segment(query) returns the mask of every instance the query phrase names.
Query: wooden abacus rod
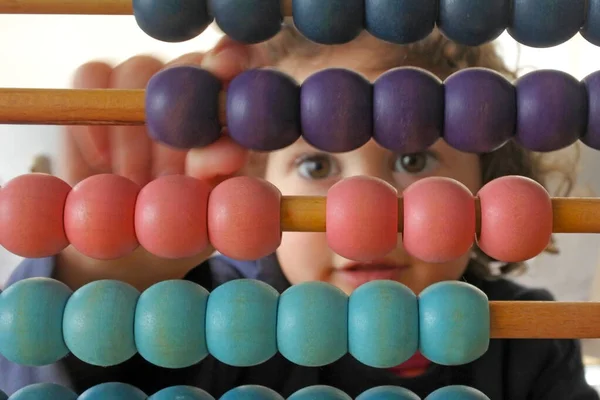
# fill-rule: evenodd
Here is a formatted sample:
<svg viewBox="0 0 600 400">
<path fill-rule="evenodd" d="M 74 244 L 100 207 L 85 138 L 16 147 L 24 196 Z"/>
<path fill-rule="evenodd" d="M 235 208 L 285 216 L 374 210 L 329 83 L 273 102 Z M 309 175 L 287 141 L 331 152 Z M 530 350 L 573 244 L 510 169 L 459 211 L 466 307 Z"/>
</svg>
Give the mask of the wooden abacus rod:
<svg viewBox="0 0 600 400">
<path fill-rule="evenodd" d="M 0 14 L 34 14 L 95 15 L 133 15 L 132 0 L 0 0 Z M 281 0 L 282 16 L 292 16 L 292 0 Z"/>
<path fill-rule="evenodd" d="M 490 301 L 490 316 L 491 320 L 490 333 L 492 338 L 519 339 L 593 339 L 600 338 L 600 303 L 594 302 L 556 302 L 534 301 Z"/>
<path fill-rule="evenodd" d="M 600 198 L 552 198 L 553 214 L 553 233 L 600 233 Z M 281 202 L 281 223 L 283 231 L 302 232 L 325 232 L 325 227 L 326 197 L 288 196 L 284 196 Z M 402 233 L 403 221 L 403 200 L 399 198 L 399 211 L 398 231 Z M 476 206 L 479 211 L 479 204 L 476 199 Z"/>
</svg>

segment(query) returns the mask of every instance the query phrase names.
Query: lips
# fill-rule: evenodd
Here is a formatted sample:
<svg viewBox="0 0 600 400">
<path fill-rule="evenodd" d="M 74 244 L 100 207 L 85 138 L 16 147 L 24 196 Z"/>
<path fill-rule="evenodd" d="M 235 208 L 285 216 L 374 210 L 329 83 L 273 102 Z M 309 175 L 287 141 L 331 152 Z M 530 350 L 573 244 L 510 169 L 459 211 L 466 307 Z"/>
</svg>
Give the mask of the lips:
<svg viewBox="0 0 600 400">
<path fill-rule="evenodd" d="M 336 271 L 336 274 L 342 279 L 354 287 L 357 287 L 368 282 L 375 280 L 397 280 L 400 273 L 409 267 L 406 265 L 398 264 L 385 261 L 375 261 L 377 262 L 363 263 L 351 263 Z"/>
</svg>

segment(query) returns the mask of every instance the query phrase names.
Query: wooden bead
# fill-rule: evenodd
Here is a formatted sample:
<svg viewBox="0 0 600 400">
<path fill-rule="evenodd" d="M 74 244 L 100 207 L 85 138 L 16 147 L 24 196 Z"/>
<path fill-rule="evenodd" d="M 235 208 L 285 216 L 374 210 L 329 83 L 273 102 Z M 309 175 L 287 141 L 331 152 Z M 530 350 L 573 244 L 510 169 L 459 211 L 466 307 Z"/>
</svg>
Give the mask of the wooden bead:
<svg viewBox="0 0 600 400">
<path fill-rule="evenodd" d="M 580 31 L 581 36 L 584 38 L 590 43 L 596 46 L 600 46 L 600 0 L 587 0 L 587 10 L 586 14 L 585 23 Z"/>
<path fill-rule="evenodd" d="M 421 398 L 411 391 L 407 389 L 397 386 L 379 386 L 367 390 L 360 394 L 355 400 L 421 400 Z"/>
<path fill-rule="evenodd" d="M 137 351 L 135 343 L 134 328 L 135 311 L 140 292 L 124 282 L 105 280 L 100 280 L 87 284 L 76 291 L 70 298 L 65 308 L 63 319 L 63 332 L 65 343 L 73 355 L 88 364 L 105 367 L 121 364 L 135 355 Z"/>
<path fill-rule="evenodd" d="M 77 400 L 103 400 L 107 399 L 116 400 L 147 400 L 147 395 L 139 389 L 129 384 L 118 382 L 106 382 L 108 383 L 103 383 L 90 388 L 83 393 L 81 395 Z"/>
<path fill-rule="evenodd" d="M 141 294 L 136 306 L 134 326 L 136 348 L 139 354 L 150 363 L 165 368 L 184 368 L 196 364 L 204 359 L 208 354 L 205 332 L 205 324 L 206 306 L 209 295 L 207 290 L 195 283 L 184 280 L 170 280 L 155 284 Z"/>
<path fill-rule="evenodd" d="M 53 176 L 44 174 L 28 174 L 19 176 L 9 181 L 0 191 L 0 244 L 12 253 L 22 257 L 31 258 L 49 257 L 55 255 L 68 246 L 69 242 L 66 235 L 63 222 L 63 216 L 66 200 L 71 188 L 66 182 Z"/>
<path fill-rule="evenodd" d="M 304 366 L 316 367 L 330 364 L 338 360 L 348 352 L 348 298 L 346 294 L 336 287 L 327 283 L 319 281 L 300 283 L 289 288 L 280 296 L 277 320 L 277 332 L 278 350 L 286 358 L 293 363 Z"/>
<path fill-rule="evenodd" d="M 221 396 L 219 400 L 284 400 L 284 398 L 272 389 L 263 386 L 253 385 L 242 385 L 244 386 L 239 386 L 228 391 L 222 396 Z"/>
<path fill-rule="evenodd" d="M 207 183 L 187 176 L 179 175 L 171 175 L 161 177 L 149 183 L 141 190 L 137 199 L 135 210 L 135 229 L 137 238 L 142 247 L 158 257 L 174 259 L 192 257 L 204 251 L 209 245 L 207 223 L 207 214 L 208 200 L 211 188 Z"/>
<path fill-rule="evenodd" d="M 75 186 L 69 194 L 66 201 L 64 223 L 67 236 L 70 242 L 78 251 L 91 258 L 107 260 L 121 258 L 131 253 L 139 246 L 135 231 L 135 211 L 136 199 L 140 189 L 138 185 L 126 178 L 111 174 L 92 175 Z"/>
<path fill-rule="evenodd" d="M 313 385 L 298 390 L 288 397 L 288 400 L 353 400 L 350 396 L 341 390 L 331 386 L 323 385 Z"/>
<path fill-rule="evenodd" d="M 403 244 L 407 252 L 413 256 L 425 262 L 442 263 L 454 260 L 466 254 L 471 248 L 475 240 L 476 222 L 475 200 L 473 196 L 467 187 L 455 180 L 443 177 L 423 178 L 409 186 L 403 193 L 404 213 Z"/>
<path fill-rule="evenodd" d="M 587 0 L 512 0 L 510 24 L 507 31 L 517 42 L 526 46 L 540 48 L 547 48 L 557 46 L 565 42 L 575 36 L 584 24 L 586 12 L 585 5 Z"/>
<path fill-rule="evenodd" d="M 55 400 L 59 399 L 64 400 L 78 400 L 77 394 L 71 390 L 63 386 L 53 383 L 36 383 L 24 387 L 14 393 L 10 396 L 10 400 Z"/>
<path fill-rule="evenodd" d="M 364 27 L 364 0 L 301 0 L 303 1 L 292 1 L 292 12 L 296 28 L 306 37 L 312 41 L 317 43 L 331 45 L 348 43 L 357 37 L 362 31 Z"/>
<path fill-rule="evenodd" d="M 281 240 L 280 207 L 281 193 L 275 186 L 265 180 L 248 177 L 237 177 L 226 180 L 215 187 L 210 195 L 208 203 L 208 229 L 210 243 L 222 254 L 238 260 L 256 260 L 271 254 L 276 251 L 280 244 Z"/>
<path fill-rule="evenodd" d="M 327 195 L 326 210 L 326 235 L 329 246 L 336 253 L 346 258 L 357 261 L 373 261 L 384 257 L 396 248 L 398 237 L 398 198 L 396 189 L 384 181 L 376 178 L 365 176 L 358 176 L 339 181 L 330 188 Z"/>
<path fill-rule="evenodd" d="M 64 309 L 72 292 L 66 285 L 58 281 L 47 278 L 32 278 L 19 281 L 8 287 L 0 296 L 0 354 L 13 363 L 30 366 L 42 366 L 55 363 L 67 355 L 69 351 L 63 340 L 63 333 L 62 322 Z"/>
<path fill-rule="evenodd" d="M 170 0 L 167 2 L 159 0 L 132 0 L 133 12 L 136 22 L 142 31 L 152 38 L 162 41 L 171 43 L 182 42 L 192 39 L 199 35 L 209 26 L 213 19 L 208 11 L 207 4 L 207 0 Z"/>
<path fill-rule="evenodd" d="M 153 395 L 148 398 L 148 400 L 215 400 L 214 397 L 202 389 L 196 387 L 190 386 L 180 385 L 178 386 L 172 386 L 168 388 L 163 389 L 157 392 Z"/>
<path fill-rule="evenodd" d="M 490 400 L 490 398 L 480 391 L 476 389 L 469 387 L 461 385 L 451 385 L 436 390 L 429 395 L 425 400 Z"/>
<path fill-rule="evenodd" d="M 485 293 L 476 287 L 460 281 L 445 281 L 431 285 L 421 292 L 418 298 L 419 306 L 419 350 L 424 357 L 437 364 L 451 366 L 467 364 L 481 357 L 488 350 L 490 338 L 490 315 L 488 299 Z"/>
<path fill-rule="evenodd" d="M 372 35 L 385 41 L 400 44 L 409 44 L 423 39 L 433 32 L 438 11 L 438 0 L 404 0 L 400 1 L 392 0 L 365 0 L 365 28 Z"/>
<path fill-rule="evenodd" d="M 486 0 L 484 3 L 479 0 L 441 0 L 439 4 L 439 10 L 438 25 L 441 32 L 452 41 L 467 46 L 480 46 L 498 38 L 505 30 L 509 23 L 511 6 L 512 0 Z"/>
<path fill-rule="evenodd" d="M 261 281 L 245 279 L 237 279 L 218 286 L 210 295 L 206 309 L 206 341 L 210 354 L 223 363 L 239 367 L 248 367 L 262 364 L 274 356 L 277 352 L 277 330 L 276 325 L 279 294 L 274 288 Z"/>
<path fill-rule="evenodd" d="M 236 41 L 248 44 L 253 44 L 263 42 L 269 40 L 280 31 L 283 20 L 280 0 L 208 0 L 208 7 L 218 26 L 224 34 Z"/>
<path fill-rule="evenodd" d="M 519 176 L 508 176 L 493 180 L 484 186 L 477 195 L 480 201 L 481 215 L 481 228 L 477 242 L 480 249 L 489 256 L 499 261 L 506 262 L 519 262 L 528 260 L 540 254 L 548 246 L 552 234 L 553 220 L 552 202 L 548 193 L 542 185 L 528 178 Z"/>
<path fill-rule="evenodd" d="M 349 353 L 361 363 L 376 368 L 389 368 L 397 366 L 408 360 L 418 349 L 418 342 L 419 338 L 418 327 L 419 319 L 417 297 L 409 288 L 399 282 L 389 281 L 372 281 L 359 287 L 350 294 L 348 315 L 349 321 L 348 331 Z"/>
</svg>

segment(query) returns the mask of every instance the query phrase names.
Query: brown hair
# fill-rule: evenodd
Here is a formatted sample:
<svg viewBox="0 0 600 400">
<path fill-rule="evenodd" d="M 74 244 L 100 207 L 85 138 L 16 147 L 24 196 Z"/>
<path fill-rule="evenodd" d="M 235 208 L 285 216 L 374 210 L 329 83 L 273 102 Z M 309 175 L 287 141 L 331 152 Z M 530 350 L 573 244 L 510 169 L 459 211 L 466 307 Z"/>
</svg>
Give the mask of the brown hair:
<svg viewBox="0 0 600 400">
<path fill-rule="evenodd" d="M 410 66 L 422 68 L 435 74 L 442 80 L 462 69 L 474 67 L 485 68 L 496 71 L 512 81 L 517 80 L 517 71 L 510 70 L 498 53 L 495 46 L 491 43 L 476 47 L 462 46 L 447 39 L 439 31 L 435 30 L 426 39 L 409 45 L 398 45 L 376 40 L 365 33 L 355 40 L 367 40 L 369 49 L 377 52 L 374 68 L 385 70 L 403 66 Z M 511 141 L 493 152 L 481 155 L 481 182 L 485 184 L 499 177 L 510 175 L 518 175 L 531 178 L 548 188 L 548 179 L 551 174 L 558 174 L 559 185 L 553 195 L 566 196 L 571 192 L 575 181 L 575 169 L 578 158 L 577 146 L 572 147 L 576 154 L 570 160 L 560 156 L 560 163 L 548 160 L 548 155 L 531 152 Z M 319 45 L 308 40 L 295 29 L 292 21 L 287 20 L 280 34 L 266 43 L 272 62 L 276 64 L 289 57 L 309 60 L 332 50 L 332 46 Z M 497 275 L 492 272 L 491 264 L 497 261 L 488 256 L 475 245 L 473 259 L 468 268 L 482 277 Z M 524 263 L 507 263 L 499 266 L 499 275 L 524 271 L 525 267 Z M 559 253 L 552 239 L 545 251 L 554 254 Z M 254 161 L 256 167 L 264 163 L 259 155 Z"/>
</svg>

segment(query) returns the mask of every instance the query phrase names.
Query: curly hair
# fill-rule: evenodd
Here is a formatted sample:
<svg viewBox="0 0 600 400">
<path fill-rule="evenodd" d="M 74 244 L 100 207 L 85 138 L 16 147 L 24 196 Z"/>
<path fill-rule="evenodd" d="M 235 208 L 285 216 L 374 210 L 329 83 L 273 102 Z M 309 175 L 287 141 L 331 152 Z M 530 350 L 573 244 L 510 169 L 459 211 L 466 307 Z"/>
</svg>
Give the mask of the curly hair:
<svg viewBox="0 0 600 400">
<path fill-rule="evenodd" d="M 363 33 L 356 41 L 366 41 L 365 47 L 377 54 L 376 58 L 368 58 L 372 68 L 379 70 L 386 70 L 405 66 L 418 67 L 429 71 L 442 80 L 462 69 L 475 67 L 488 69 L 498 72 L 511 81 L 517 80 L 517 72 L 508 68 L 493 43 L 475 47 L 459 45 L 451 41 L 435 29 L 427 38 L 412 44 L 400 45 L 376 40 L 367 33 Z M 481 172 L 481 183 L 485 184 L 502 176 L 517 175 L 530 178 L 548 188 L 548 177 L 558 173 L 560 184 L 553 195 L 566 196 L 570 194 L 575 182 L 578 157 L 578 146 L 571 147 L 577 154 L 567 162 L 563 156 L 560 163 L 547 161 L 548 155 L 528 151 L 513 141 L 509 141 L 502 147 L 492 152 L 480 155 Z M 304 61 L 325 55 L 335 47 L 316 44 L 308 40 L 295 29 L 292 21 L 287 19 L 278 35 L 266 43 L 271 60 L 274 65 L 290 57 Z M 500 263 L 497 274 L 493 274 L 491 264 L 499 263 L 474 246 L 472 260 L 468 267 L 470 271 L 486 278 L 494 276 L 512 274 L 525 271 L 525 263 Z M 552 238 L 545 251 L 554 254 L 559 253 Z M 254 164 L 259 165 L 265 162 L 256 158 Z M 364 67 L 369 70 L 369 64 Z"/>
</svg>

